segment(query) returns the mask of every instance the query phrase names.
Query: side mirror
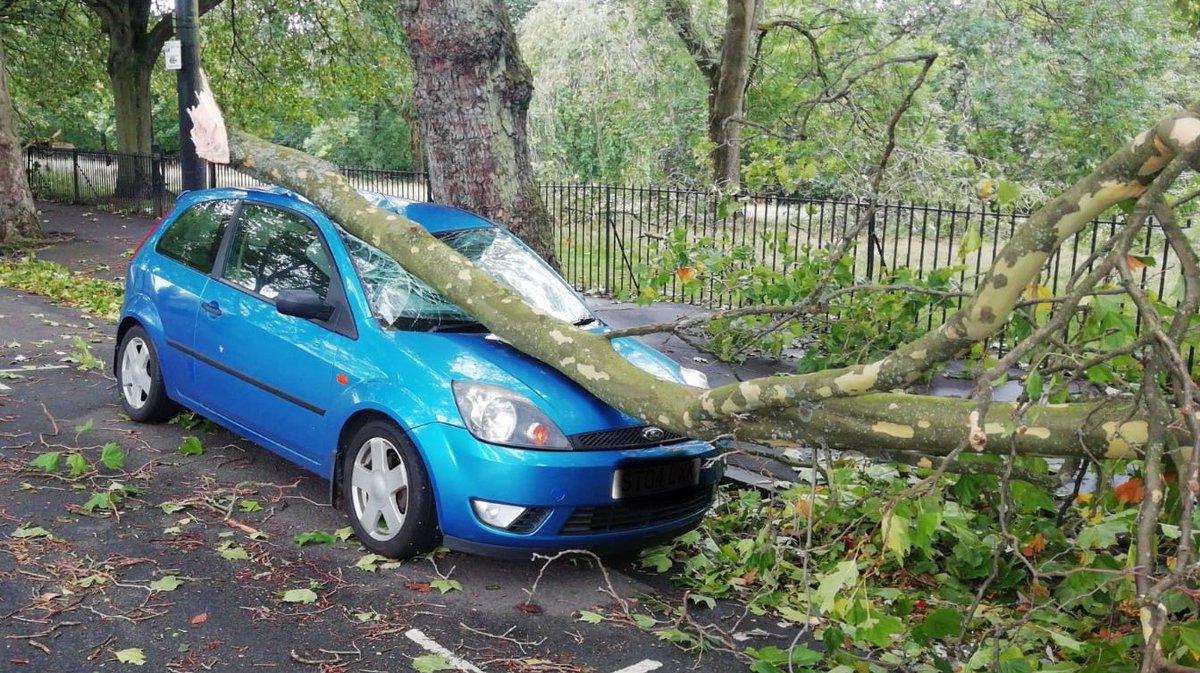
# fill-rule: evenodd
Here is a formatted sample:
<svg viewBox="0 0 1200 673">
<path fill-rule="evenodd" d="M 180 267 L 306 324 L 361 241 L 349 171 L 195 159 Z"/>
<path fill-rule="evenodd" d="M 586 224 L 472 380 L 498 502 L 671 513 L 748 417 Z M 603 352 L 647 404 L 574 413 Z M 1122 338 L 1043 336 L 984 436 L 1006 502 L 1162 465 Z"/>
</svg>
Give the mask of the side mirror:
<svg viewBox="0 0 1200 673">
<path fill-rule="evenodd" d="M 327 304 L 312 289 L 287 289 L 279 292 L 275 299 L 275 307 L 280 314 L 293 316 L 305 319 L 327 320 L 333 314 L 333 307 Z"/>
</svg>

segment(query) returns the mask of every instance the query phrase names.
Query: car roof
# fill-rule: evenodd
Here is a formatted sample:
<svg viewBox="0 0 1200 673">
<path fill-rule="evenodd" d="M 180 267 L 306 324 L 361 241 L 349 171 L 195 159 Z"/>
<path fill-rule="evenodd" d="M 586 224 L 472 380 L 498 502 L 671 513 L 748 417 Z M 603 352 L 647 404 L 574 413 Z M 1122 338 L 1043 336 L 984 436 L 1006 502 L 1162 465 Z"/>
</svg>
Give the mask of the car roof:
<svg viewBox="0 0 1200 673">
<path fill-rule="evenodd" d="M 459 208 L 440 204 L 413 201 L 372 191 L 359 190 L 360 194 L 371 204 L 403 216 L 419 224 L 432 233 L 495 226 L 489 220 Z M 315 207 L 306 197 L 281 187 L 247 187 L 243 188 L 216 188 L 188 192 L 189 201 L 225 198 L 244 198 L 254 195 L 265 195 L 271 197 L 270 201 L 293 200 Z"/>
</svg>

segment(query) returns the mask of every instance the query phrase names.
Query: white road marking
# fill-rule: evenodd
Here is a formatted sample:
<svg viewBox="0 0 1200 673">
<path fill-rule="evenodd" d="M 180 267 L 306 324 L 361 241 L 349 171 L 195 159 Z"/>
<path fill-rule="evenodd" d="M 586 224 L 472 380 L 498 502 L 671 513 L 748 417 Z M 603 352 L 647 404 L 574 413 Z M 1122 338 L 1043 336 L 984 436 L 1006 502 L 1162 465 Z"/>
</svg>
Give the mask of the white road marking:
<svg viewBox="0 0 1200 673">
<path fill-rule="evenodd" d="M 2 383 L 0 383 L 0 392 L 4 392 L 12 390 L 10 389 L 12 388 Z"/>
<path fill-rule="evenodd" d="M 0 374 L 15 373 L 21 373 L 37 371 L 64 369 L 69 368 L 69 365 L 30 365 L 21 367 L 6 369 L 0 369 Z"/>
<path fill-rule="evenodd" d="M 653 660 L 646 659 L 637 663 L 614 672 L 615 673 L 648 673 L 662 667 L 663 663 Z"/>
<path fill-rule="evenodd" d="M 440 655 L 445 658 L 446 662 L 458 670 L 473 673 L 484 673 L 480 669 L 469 662 L 456 656 L 450 651 L 428 637 L 421 631 L 414 628 L 404 633 L 408 638 L 430 652 Z"/>
</svg>

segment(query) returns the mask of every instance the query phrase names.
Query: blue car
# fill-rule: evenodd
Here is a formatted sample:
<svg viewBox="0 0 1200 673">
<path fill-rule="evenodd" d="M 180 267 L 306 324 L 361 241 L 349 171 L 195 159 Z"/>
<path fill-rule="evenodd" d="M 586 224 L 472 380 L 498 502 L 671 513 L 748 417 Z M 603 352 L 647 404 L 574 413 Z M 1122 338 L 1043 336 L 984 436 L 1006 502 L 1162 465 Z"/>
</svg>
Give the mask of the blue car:
<svg viewBox="0 0 1200 673">
<path fill-rule="evenodd" d="M 602 552 L 637 549 L 695 527 L 710 505 L 722 470 L 715 447 L 650 426 L 609 406 L 547 366 L 512 348 L 378 249 L 354 237 L 303 197 L 281 189 L 215 189 L 187 193 L 148 235 L 130 262 L 114 363 L 124 411 L 137 422 L 163 422 L 185 406 L 330 481 L 332 501 L 342 504 L 360 541 L 369 551 L 397 559 L 425 552 L 442 543 L 455 549 L 501 557 L 584 547 Z M 364 193 L 367 200 L 420 224 L 539 309 L 589 331 L 606 329 L 574 290 L 515 236 L 485 219 L 455 208 Z M 637 340 L 617 339 L 613 346 L 632 363 L 661 378 L 694 386 L 706 386 L 702 373 L 682 367 Z"/>
</svg>

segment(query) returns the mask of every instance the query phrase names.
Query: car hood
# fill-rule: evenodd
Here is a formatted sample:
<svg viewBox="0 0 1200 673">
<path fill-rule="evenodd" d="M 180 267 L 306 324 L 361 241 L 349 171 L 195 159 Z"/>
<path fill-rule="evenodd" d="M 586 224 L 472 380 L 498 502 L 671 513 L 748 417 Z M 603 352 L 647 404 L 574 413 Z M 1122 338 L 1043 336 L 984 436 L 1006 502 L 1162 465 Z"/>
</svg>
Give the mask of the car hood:
<svg viewBox="0 0 1200 673">
<path fill-rule="evenodd" d="M 476 381 L 504 386 L 523 394 L 547 413 L 565 435 L 606 429 L 641 425 L 641 421 L 612 407 L 547 365 L 522 353 L 500 339 L 486 334 L 452 333 L 394 332 L 392 337 L 448 390 L 452 380 Z M 651 374 L 675 382 L 681 382 L 677 365 L 664 355 L 635 339 L 613 340 L 613 347 L 629 361 Z M 458 418 L 457 410 L 448 408 L 437 414 L 445 418 Z M 449 406 L 455 404 L 450 392 Z"/>
</svg>

